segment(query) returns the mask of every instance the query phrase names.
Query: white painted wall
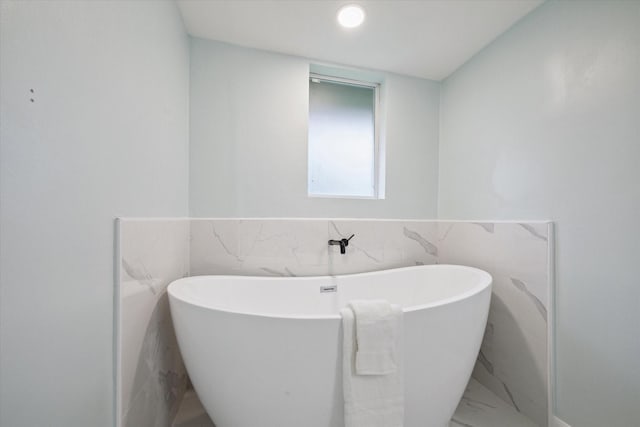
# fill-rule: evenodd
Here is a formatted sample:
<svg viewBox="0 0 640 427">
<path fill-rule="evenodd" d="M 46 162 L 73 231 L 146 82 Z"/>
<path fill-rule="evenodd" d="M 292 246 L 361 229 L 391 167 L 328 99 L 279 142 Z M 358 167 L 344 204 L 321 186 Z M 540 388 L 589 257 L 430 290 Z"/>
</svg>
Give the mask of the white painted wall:
<svg viewBox="0 0 640 427">
<path fill-rule="evenodd" d="M 557 220 L 557 414 L 571 425 L 583 427 L 625 427 L 638 424 L 638 406 L 640 402 L 640 290 L 637 267 L 640 254 L 640 2 L 547 2 L 510 30 L 445 81 L 442 88 L 439 218 L 514 219 L 520 218 Z"/>
<path fill-rule="evenodd" d="M 389 218 L 432 218 L 436 216 L 438 164 L 439 83 L 386 73 L 383 91 L 386 113 L 386 200 L 372 200 L 312 198 L 307 197 L 307 140 L 309 60 L 198 39 L 191 39 L 191 86 L 190 109 L 191 132 L 190 195 L 190 215 L 201 217 L 362 217 Z"/>
<path fill-rule="evenodd" d="M 176 5 L 166 1 L 113 2 L 109 1 L 1 1 L 0 41 L 0 142 L 0 425 L 10 427 L 57 426 L 113 426 L 113 341 L 114 285 L 113 262 L 114 216 L 183 216 L 188 211 L 188 43 Z"/>
</svg>

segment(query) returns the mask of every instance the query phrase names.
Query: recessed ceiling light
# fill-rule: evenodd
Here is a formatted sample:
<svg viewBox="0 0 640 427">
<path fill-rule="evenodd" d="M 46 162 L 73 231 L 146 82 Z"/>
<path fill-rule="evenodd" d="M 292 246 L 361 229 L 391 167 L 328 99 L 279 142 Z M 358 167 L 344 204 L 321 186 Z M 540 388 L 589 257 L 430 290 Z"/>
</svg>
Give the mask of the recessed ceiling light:
<svg viewBox="0 0 640 427">
<path fill-rule="evenodd" d="M 356 5 L 348 5 L 341 8 L 338 12 L 337 18 L 340 25 L 346 28 L 353 28 L 357 27 L 362 24 L 365 18 L 364 10 L 360 6 Z"/>
</svg>

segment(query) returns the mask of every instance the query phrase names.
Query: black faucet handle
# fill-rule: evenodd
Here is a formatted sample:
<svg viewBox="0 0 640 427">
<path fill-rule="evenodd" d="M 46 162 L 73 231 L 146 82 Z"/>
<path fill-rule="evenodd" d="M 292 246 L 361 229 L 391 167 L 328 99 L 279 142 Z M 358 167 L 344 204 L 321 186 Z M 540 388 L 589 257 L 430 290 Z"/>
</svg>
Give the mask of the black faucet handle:
<svg viewBox="0 0 640 427">
<path fill-rule="evenodd" d="M 349 242 L 355 235 L 356 234 L 352 234 L 349 238 L 343 238 L 340 240 L 329 240 L 328 243 L 330 246 L 333 245 L 339 245 L 340 247 L 340 253 L 345 255 L 346 251 L 345 249 L 347 245 L 348 246 Z"/>
<path fill-rule="evenodd" d="M 352 234 L 349 238 L 345 238 L 341 239 L 341 247 L 344 246 L 346 246 L 345 247 L 349 245 L 349 242 L 355 235 L 356 234 Z"/>
</svg>

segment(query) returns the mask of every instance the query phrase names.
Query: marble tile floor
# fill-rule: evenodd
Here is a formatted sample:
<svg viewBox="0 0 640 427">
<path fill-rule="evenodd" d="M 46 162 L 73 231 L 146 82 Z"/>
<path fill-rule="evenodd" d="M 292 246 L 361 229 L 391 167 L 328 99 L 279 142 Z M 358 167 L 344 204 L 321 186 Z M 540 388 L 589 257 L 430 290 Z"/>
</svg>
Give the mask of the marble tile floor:
<svg viewBox="0 0 640 427">
<path fill-rule="evenodd" d="M 516 411 L 509 405 L 475 380 L 471 379 L 454 415 L 448 427 L 538 427 L 535 423 Z M 195 392 L 191 390 L 185 396 L 172 427 L 215 427 L 202 406 Z"/>
<path fill-rule="evenodd" d="M 172 427 L 215 427 L 215 426 L 205 411 L 194 390 L 190 390 L 185 393 L 184 398 L 172 425 Z"/>
<path fill-rule="evenodd" d="M 510 405 L 505 402 L 488 389 L 472 378 L 469 383 L 448 427 L 539 427 L 538 425 L 517 411 Z"/>
</svg>

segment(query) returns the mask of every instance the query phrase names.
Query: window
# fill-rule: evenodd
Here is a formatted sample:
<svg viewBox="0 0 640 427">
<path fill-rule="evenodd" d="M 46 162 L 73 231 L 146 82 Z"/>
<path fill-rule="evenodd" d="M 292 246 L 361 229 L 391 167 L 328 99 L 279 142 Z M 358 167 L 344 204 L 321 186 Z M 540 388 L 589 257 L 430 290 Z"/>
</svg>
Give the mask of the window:
<svg viewBox="0 0 640 427">
<path fill-rule="evenodd" d="M 309 84 L 308 189 L 309 196 L 331 197 L 378 198 L 378 153 L 377 110 L 379 95 L 379 84 L 325 76 L 311 73 Z"/>
</svg>

